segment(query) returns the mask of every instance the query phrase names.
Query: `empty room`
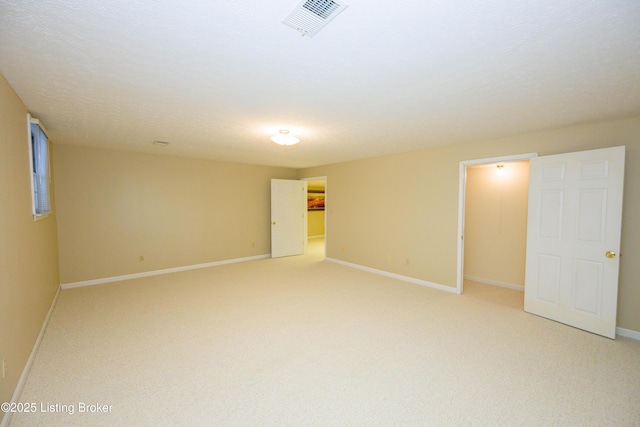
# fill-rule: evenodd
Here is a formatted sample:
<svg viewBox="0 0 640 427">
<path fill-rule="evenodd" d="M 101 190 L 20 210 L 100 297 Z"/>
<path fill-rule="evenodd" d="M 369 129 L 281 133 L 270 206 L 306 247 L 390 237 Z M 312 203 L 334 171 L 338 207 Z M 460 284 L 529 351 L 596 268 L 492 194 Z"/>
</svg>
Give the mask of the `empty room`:
<svg viewBox="0 0 640 427">
<path fill-rule="evenodd" d="M 39 426 L 570 426 L 640 426 L 640 71 L 640 3 L 636 1 L 408 1 L 397 3 L 358 0 L 230 1 L 44 1 L 6 0 L 0 8 L 0 427 Z"/>
</svg>

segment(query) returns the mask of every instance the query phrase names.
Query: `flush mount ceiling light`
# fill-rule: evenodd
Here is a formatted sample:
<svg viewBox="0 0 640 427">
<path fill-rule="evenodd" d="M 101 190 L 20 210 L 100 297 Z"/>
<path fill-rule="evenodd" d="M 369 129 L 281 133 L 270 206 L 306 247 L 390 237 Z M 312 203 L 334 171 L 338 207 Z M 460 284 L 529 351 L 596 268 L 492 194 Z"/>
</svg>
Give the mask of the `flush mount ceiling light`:
<svg viewBox="0 0 640 427">
<path fill-rule="evenodd" d="M 270 139 L 274 142 L 281 145 L 293 145 L 299 142 L 300 140 L 292 135 L 289 134 L 289 130 L 283 130 L 280 130 L 278 135 L 273 135 Z"/>
</svg>

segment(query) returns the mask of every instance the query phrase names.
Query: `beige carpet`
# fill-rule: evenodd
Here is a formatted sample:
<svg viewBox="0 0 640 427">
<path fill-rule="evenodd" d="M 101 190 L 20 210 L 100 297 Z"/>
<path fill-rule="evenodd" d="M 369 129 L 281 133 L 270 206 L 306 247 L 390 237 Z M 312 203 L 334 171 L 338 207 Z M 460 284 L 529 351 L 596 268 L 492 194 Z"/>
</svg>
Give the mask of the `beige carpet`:
<svg viewBox="0 0 640 427">
<path fill-rule="evenodd" d="M 431 426 L 429 425 L 640 426 L 640 342 L 620 337 L 613 341 L 522 312 L 522 292 L 466 282 L 463 297 L 322 261 L 315 250 L 315 255 L 263 260 L 62 291 L 20 400 L 38 404 L 36 413 L 14 415 L 11 426 Z M 97 403 L 107 405 L 105 413 L 85 412 Z"/>
</svg>

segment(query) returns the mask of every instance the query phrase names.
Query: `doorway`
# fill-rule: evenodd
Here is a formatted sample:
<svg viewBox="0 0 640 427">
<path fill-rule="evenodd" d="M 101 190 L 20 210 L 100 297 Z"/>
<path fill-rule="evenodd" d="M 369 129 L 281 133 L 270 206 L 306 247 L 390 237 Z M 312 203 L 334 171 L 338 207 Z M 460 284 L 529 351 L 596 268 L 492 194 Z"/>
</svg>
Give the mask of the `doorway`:
<svg viewBox="0 0 640 427">
<path fill-rule="evenodd" d="M 459 211 L 459 231 L 457 293 L 463 294 L 465 278 L 482 283 L 523 290 L 524 278 L 524 267 L 526 252 L 524 246 L 515 252 L 512 247 L 520 239 L 510 234 L 516 229 L 521 241 L 523 235 L 526 242 L 526 205 L 527 193 L 519 195 L 525 199 L 523 212 L 518 213 L 519 208 L 507 200 L 515 188 L 507 180 L 516 178 L 522 180 L 522 169 L 526 169 L 525 184 L 528 184 L 528 160 L 537 156 L 536 152 L 527 154 L 465 161 L 460 163 Z M 513 268 L 502 270 L 496 275 L 492 270 L 505 265 L 505 257 L 519 257 Z M 467 202 L 474 204 L 475 208 L 482 211 L 476 215 L 466 219 Z M 465 240 L 465 234 L 468 230 L 469 234 L 469 245 Z M 474 251 L 469 253 L 465 264 L 465 250 Z M 514 214 L 524 216 L 519 218 L 509 218 Z M 479 196 L 479 189 L 487 192 Z M 473 178 L 473 182 L 467 182 L 467 178 Z M 522 206 L 522 199 L 517 205 Z M 464 271 L 466 266 L 470 272 Z"/>
<path fill-rule="evenodd" d="M 531 179 L 528 184 L 528 211 L 525 256 L 525 267 L 524 311 L 613 339 L 616 335 L 616 323 L 620 244 L 621 234 L 625 147 L 621 146 L 538 157 L 530 155 L 460 162 L 458 271 L 458 293 L 462 293 L 465 274 L 464 250 L 465 244 L 465 210 L 468 174 L 470 166 L 529 159 Z"/>
<path fill-rule="evenodd" d="M 308 252 L 321 256 L 323 260 L 326 256 L 327 216 L 326 217 L 327 195 L 327 176 L 304 178 L 302 180 L 307 182 L 307 219 L 306 236 Z"/>
</svg>

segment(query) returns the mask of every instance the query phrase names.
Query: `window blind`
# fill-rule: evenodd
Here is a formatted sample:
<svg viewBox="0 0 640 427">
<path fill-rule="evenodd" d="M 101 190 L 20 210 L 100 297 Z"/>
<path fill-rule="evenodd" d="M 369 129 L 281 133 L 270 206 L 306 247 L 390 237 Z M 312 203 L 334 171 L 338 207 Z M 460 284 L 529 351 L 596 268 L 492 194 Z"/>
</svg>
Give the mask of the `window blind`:
<svg viewBox="0 0 640 427">
<path fill-rule="evenodd" d="M 49 149 L 48 138 L 37 119 L 31 119 L 30 128 L 31 132 L 31 150 L 33 194 L 33 213 L 36 217 L 51 213 L 50 191 L 49 184 L 50 179 L 49 160 Z"/>
</svg>

